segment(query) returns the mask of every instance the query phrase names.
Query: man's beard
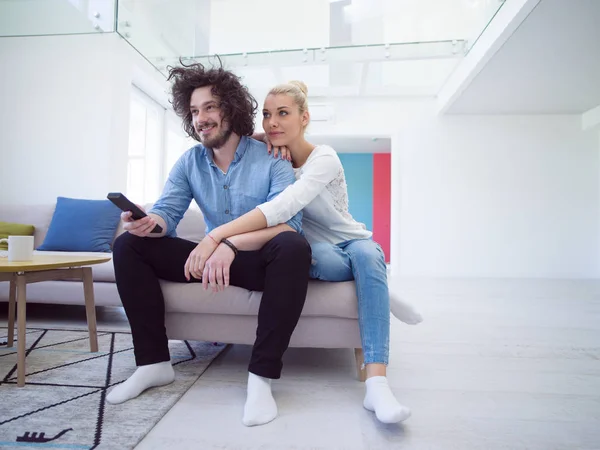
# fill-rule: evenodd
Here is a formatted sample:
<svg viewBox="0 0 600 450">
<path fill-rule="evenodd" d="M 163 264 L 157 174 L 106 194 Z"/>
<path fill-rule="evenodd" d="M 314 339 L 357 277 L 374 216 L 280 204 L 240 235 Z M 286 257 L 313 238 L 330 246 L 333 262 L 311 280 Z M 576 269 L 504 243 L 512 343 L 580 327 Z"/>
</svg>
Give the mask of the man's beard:
<svg viewBox="0 0 600 450">
<path fill-rule="evenodd" d="M 223 147 L 230 137 L 232 133 L 232 128 L 228 126 L 222 129 L 218 134 L 212 137 L 203 138 L 200 132 L 200 140 L 202 144 L 206 147 L 211 149 L 215 148 L 219 149 L 219 148 Z"/>
</svg>

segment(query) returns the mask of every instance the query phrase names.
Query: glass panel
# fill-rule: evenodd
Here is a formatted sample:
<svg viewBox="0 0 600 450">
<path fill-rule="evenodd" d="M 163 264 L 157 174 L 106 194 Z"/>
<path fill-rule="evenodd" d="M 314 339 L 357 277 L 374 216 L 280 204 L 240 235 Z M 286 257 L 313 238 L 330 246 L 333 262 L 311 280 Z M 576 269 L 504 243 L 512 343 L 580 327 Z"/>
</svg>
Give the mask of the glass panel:
<svg viewBox="0 0 600 450">
<path fill-rule="evenodd" d="M 115 0 L 0 0 L 0 36 L 19 36 L 110 32 L 115 32 Z"/>
<path fill-rule="evenodd" d="M 224 0 L 210 2 L 209 43 L 208 53 L 213 54 L 245 52 L 260 52 L 281 49 L 295 49 L 309 47 L 330 47 L 330 0 Z"/>
<path fill-rule="evenodd" d="M 158 64 L 180 56 L 195 57 L 213 54 L 251 54 L 308 48 L 322 48 L 393 43 L 423 43 L 439 41 L 465 41 L 471 44 L 481 33 L 502 5 L 504 0 L 283 0 L 135 0 L 120 0 L 119 5 L 119 19 L 117 30 L 145 56 Z M 249 65 L 262 64 L 253 56 L 245 62 Z M 234 65 L 245 65 L 238 61 Z"/>
<path fill-rule="evenodd" d="M 313 96 L 396 95 L 435 95 L 456 64 L 467 52 L 503 4 L 503 0 L 310 0 L 301 2 L 297 0 L 173 0 L 168 3 L 173 11 L 166 11 L 165 2 L 157 0 L 122 0 L 118 31 L 144 54 L 156 68 L 167 75 L 167 66 L 179 66 L 179 57 L 189 63 L 196 61 L 212 67 L 217 61 L 214 55 L 218 54 L 225 67 L 240 74 L 257 98 L 261 98 L 272 85 L 299 78 L 307 83 Z M 403 74 L 392 83 L 385 80 L 394 79 L 393 73 Z"/>
<path fill-rule="evenodd" d="M 117 31 L 126 39 L 145 57 L 152 60 L 172 58 L 181 55 L 196 55 L 196 34 L 203 19 L 200 15 L 202 6 L 210 6 L 210 0 L 192 0 L 119 0 L 118 5 L 118 14 Z"/>
<path fill-rule="evenodd" d="M 504 4 L 506 0 L 465 0 L 474 13 L 471 19 L 471 31 L 467 39 L 468 45 L 468 50 L 470 50 L 494 18 Z"/>
<path fill-rule="evenodd" d="M 377 0 L 382 4 L 383 42 L 418 42 L 448 40 L 464 40 L 470 43 L 474 42 L 501 7 L 505 0 Z M 355 13 L 359 22 L 364 22 L 360 15 L 362 9 L 358 7 Z M 358 3 L 366 5 L 366 0 Z"/>
</svg>

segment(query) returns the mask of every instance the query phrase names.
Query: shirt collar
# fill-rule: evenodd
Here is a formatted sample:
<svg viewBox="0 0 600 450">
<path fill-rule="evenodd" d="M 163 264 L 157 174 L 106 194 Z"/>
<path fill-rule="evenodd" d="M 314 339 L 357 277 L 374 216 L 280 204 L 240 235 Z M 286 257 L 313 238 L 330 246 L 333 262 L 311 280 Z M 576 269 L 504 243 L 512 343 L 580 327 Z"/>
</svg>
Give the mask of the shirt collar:
<svg viewBox="0 0 600 450">
<path fill-rule="evenodd" d="M 236 162 L 240 160 L 242 158 L 246 151 L 250 141 L 248 136 L 241 136 L 240 141 L 236 150 L 233 161 Z"/>
<path fill-rule="evenodd" d="M 233 162 L 237 162 L 242 158 L 245 153 L 250 142 L 248 136 L 241 136 L 240 141 L 236 149 L 234 156 Z M 208 161 L 212 166 L 216 167 L 216 164 L 214 162 L 214 154 L 212 149 L 207 147 L 202 146 L 205 150 L 205 155 Z"/>
</svg>

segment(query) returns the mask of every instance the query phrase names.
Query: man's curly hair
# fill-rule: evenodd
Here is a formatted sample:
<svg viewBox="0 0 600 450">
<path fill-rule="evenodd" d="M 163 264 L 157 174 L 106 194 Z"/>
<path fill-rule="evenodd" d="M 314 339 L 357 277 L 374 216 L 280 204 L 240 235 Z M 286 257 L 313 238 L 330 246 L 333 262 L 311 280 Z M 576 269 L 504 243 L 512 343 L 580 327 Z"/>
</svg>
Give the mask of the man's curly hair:
<svg viewBox="0 0 600 450">
<path fill-rule="evenodd" d="M 218 97 L 223 118 L 227 121 L 232 131 L 240 136 L 251 136 L 254 131 L 254 119 L 259 105 L 246 87 L 241 84 L 240 78 L 231 72 L 224 69 L 219 58 L 219 66 L 207 69 L 200 62 L 186 65 L 180 60 L 181 67 L 170 67 L 168 81 L 173 81 L 171 90 L 172 96 L 171 102 L 175 112 L 183 121 L 183 127 L 186 133 L 195 140 L 201 141 L 195 130 L 190 109 L 191 96 L 194 90 L 201 87 L 212 86 L 212 94 Z"/>
</svg>

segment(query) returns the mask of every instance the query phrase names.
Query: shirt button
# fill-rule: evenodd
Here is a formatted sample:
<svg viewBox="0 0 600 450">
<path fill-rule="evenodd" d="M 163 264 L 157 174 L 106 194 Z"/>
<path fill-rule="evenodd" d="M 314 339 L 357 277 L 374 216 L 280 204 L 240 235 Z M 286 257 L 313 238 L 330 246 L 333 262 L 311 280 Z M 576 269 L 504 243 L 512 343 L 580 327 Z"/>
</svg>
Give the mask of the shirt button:
<svg viewBox="0 0 600 450">
<path fill-rule="evenodd" d="M 225 209 L 225 214 L 229 214 L 230 211 L 227 209 L 226 211 Z"/>
<path fill-rule="evenodd" d="M 229 188 L 227 187 L 229 186 L 225 185 L 222 187 L 226 190 Z"/>
</svg>

